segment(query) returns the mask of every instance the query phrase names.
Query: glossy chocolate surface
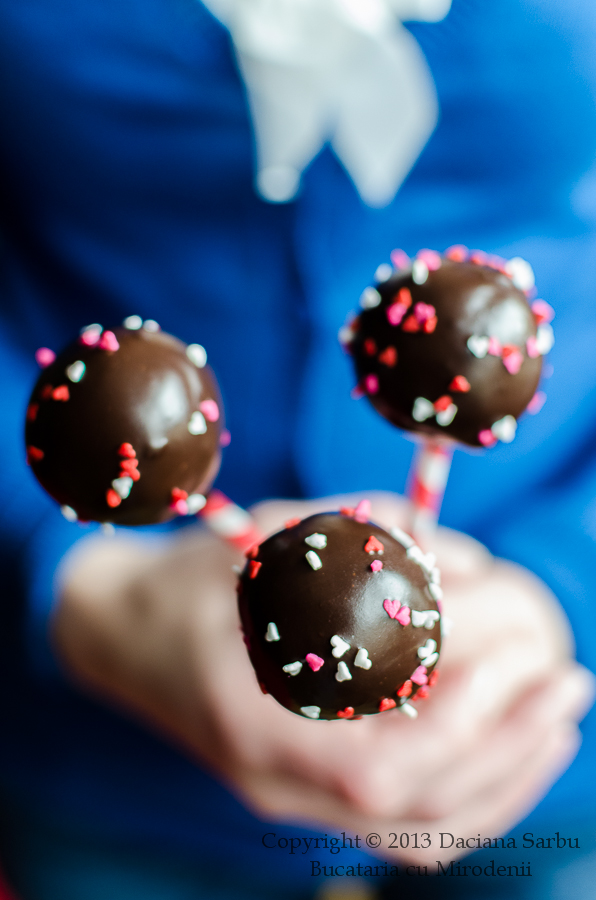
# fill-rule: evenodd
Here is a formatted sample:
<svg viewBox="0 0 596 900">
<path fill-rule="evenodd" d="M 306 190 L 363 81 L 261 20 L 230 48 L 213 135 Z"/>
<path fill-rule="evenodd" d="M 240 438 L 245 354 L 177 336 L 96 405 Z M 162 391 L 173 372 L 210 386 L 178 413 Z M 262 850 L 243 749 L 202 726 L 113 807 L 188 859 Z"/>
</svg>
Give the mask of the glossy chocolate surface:
<svg viewBox="0 0 596 900">
<path fill-rule="evenodd" d="M 482 446 L 478 433 L 489 432 L 495 423 L 507 416 L 519 417 L 535 394 L 541 372 L 542 356 L 530 358 L 526 342 L 537 335 L 536 322 L 525 294 L 505 274 L 487 266 L 443 259 L 439 270 L 430 271 L 424 284 L 415 284 L 410 271 L 397 273 L 376 287 L 382 302 L 360 314 L 355 335 L 350 347 L 360 384 L 375 408 L 393 424 L 406 430 L 452 438 L 472 446 Z M 443 396 L 449 396 L 458 409 L 451 423 L 442 427 L 434 416 L 417 422 L 412 415 L 416 399 L 421 397 L 433 403 Z M 483 340 L 491 338 L 499 345 L 521 353 L 523 360 L 518 372 L 513 374 L 506 368 L 502 356 L 487 353 L 480 359 L 469 349 L 467 341 L 474 336 Z M 407 322 L 419 302 L 435 309 L 436 319 L 435 329 L 428 333 L 422 328 L 409 332 Z M 399 324 L 391 325 L 387 312 L 403 287 L 410 292 L 412 304 Z M 470 386 L 466 393 L 450 388 L 457 376 L 463 376 Z M 373 379 L 366 381 L 369 375 L 377 376 L 378 389 Z"/>
<path fill-rule="evenodd" d="M 212 484 L 220 465 L 219 439 L 224 420 L 216 379 L 208 367 L 200 368 L 188 358 L 185 344 L 167 333 L 117 328 L 113 331 L 120 348 L 113 350 L 84 345 L 79 341 L 68 346 L 41 374 L 31 396 L 25 435 L 31 468 L 41 484 L 61 505 L 71 507 L 80 519 L 134 525 L 161 522 L 177 514 L 172 507 L 172 490 L 176 488 L 189 494 L 204 493 Z M 129 495 L 113 508 L 105 500 L 114 480 L 122 476 L 123 457 L 118 448 L 129 443 L 134 450 L 140 476 L 132 485 Z M 80 380 L 73 383 L 66 370 L 79 361 L 86 367 Z M 204 433 L 190 433 L 189 423 L 196 412 L 195 422 Z M 200 413 L 200 407 L 207 399 L 215 402 L 206 406 L 209 416 Z M 38 460 L 31 452 L 31 446 L 44 455 Z"/>
<path fill-rule="evenodd" d="M 395 694 L 421 665 L 418 649 L 432 639 L 440 652 L 441 637 L 437 605 L 429 593 L 429 579 L 423 566 L 407 557 L 405 548 L 381 527 L 342 514 L 329 513 L 312 516 L 262 542 L 254 559 L 249 559 L 239 582 L 239 608 L 250 657 L 260 683 L 284 706 L 300 715 L 303 708 L 320 708 L 319 719 L 334 719 L 378 712 L 406 701 Z M 386 600 L 392 601 L 391 613 L 404 608 L 433 611 L 434 621 L 430 628 L 399 623 L 383 605 Z M 313 548 L 304 540 L 313 534 L 326 535 L 326 547 L 314 550 L 323 566 L 315 571 L 305 556 Z M 340 658 L 334 656 L 331 639 L 337 636 L 351 646 Z M 372 535 L 381 542 L 384 553 L 368 553 L 364 548 Z M 354 664 L 360 647 L 365 649 L 372 665 L 367 669 Z M 336 675 L 340 661 L 345 664 L 352 680 L 338 681 Z M 306 658 L 310 653 L 324 662 L 317 671 L 313 671 Z M 296 663 L 302 664 L 297 675 L 286 674 L 282 667 Z M 271 622 L 275 625 L 280 640 L 267 640 Z M 384 564 L 380 571 L 370 570 L 374 560 Z M 408 699 L 420 689 L 415 683 Z M 427 670 L 430 676 L 434 663 Z"/>
</svg>

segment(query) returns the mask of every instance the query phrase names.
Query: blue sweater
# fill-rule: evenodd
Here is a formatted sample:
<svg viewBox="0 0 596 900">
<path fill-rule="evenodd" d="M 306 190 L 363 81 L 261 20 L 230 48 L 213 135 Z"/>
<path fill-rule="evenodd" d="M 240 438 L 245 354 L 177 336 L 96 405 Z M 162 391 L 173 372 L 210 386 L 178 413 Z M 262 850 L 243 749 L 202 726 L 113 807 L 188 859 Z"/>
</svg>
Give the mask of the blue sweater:
<svg viewBox="0 0 596 900">
<path fill-rule="evenodd" d="M 17 802 L 51 809 L 90 832 L 186 849 L 199 859 L 235 858 L 250 872 L 279 863 L 279 879 L 295 877 L 293 856 L 275 859 L 259 843 L 264 828 L 221 785 L 141 727 L 76 691 L 60 673 L 46 637 L 55 570 L 62 556 L 83 532 L 64 520 L 25 467 L 22 437 L 24 408 L 37 372 L 32 355 L 40 345 L 58 348 L 89 320 L 112 324 L 133 313 L 156 319 L 168 331 L 205 345 L 221 383 L 232 437 L 217 484 L 241 504 L 275 496 L 312 496 L 354 489 L 403 489 L 413 446 L 362 402 L 349 399 L 353 375 L 337 344 L 336 332 L 375 270 L 395 246 L 444 248 L 455 241 L 532 261 L 541 293 L 556 309 L 556 340 L 544 411 L 522 420 L 515 442 L 480 455 L 457 451 L 444 505 L 443 523 L 475 535 L 495 552 L 526 565 L 546 581 L 562 601 L 574 626 L 580 660 L 594 668 L 596 495 L 596 284 L 596 174 L 590 172 L 596 144 L 596 11 L 591 0 L 565 4 L 550 0 L 457 0 L 444 23 L 410 26 L 430 62 L 442 109 L 440 124 L 393 204 L 382 210 L 367 209 L 328 148 L 309 166 L 299 199 L 285 206 L 266 205 L 252 190 L 254 142 L 244 93 L 227 33 L 196 0 L 0 0 L 0 175 L 1 183 L 0 346 L 0 560 L 2 596 L 0 611 L 0 784 Z M 534 815 L 589 814 L 596 798 L 596 782 L 587 762 L 596 742 L 595 717 L 589 717 L 581 755 Z"/>
</svg>

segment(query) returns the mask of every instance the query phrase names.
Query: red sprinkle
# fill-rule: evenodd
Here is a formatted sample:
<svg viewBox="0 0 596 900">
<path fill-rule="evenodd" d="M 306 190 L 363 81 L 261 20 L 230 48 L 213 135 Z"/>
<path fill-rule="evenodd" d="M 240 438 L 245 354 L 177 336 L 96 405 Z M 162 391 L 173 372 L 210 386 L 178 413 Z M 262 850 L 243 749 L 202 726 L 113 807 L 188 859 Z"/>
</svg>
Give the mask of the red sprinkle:
<svg viewBox="0 0 596 900">
<path fill-rule="evenodd" d="M 40 393 L 40 397 L 43 401 L 52 397 L 53 390 L 53 386 L 50 384 L 45 384 L 42 389 Z"/>
<path fill-rule="evenodd" d="M 186 500 L 188 497 L 188 493 L 184 490 L 177 487 L 173 487 L 171 493 L 171 497 L 173 502 L 180 500 Z"/>
<path fill-rule="evenodd" d="M 367 355 L 372 356 L 376 354 L 377 350 L 377 346 L 375 341 L 371 338 L 367 338 L 364 342 L 364 350 Z"/>
<path fill-rule="evenodd" d="M 355 512 L 355 508 L 342 506 L 339 510 L 340 514 L 350 517 L 354 517 Z"/>
<path fill-rule="evenodd" d="M 435 401 L 433 405 L 435 410 L 438 412 L 445 411 L 452 403 L 452 398 L 448 395 L 443 395 Z"/>
<path fill-rule="evenodd" d="M 384 551 L 384 546 L 376 537 L 371 535 L 366 543 L 364 547 L 364 552 L 371 554 L 377 553 L 382 554 Z"/>
<path fill-rule="evenodd" d="M 248 574 L 250 579 L 255 579 L 257 576 L 259 571 L 262 566 L 262 563 L 252 559 L 249 564 L 248 570 Z"/>
<path fill-rule="evenodd" d="M 114 490 L 111 487 L 106 494 L 106 502 L 109 507 L 114 508 L 120 505 L 122 501 L 120 495 Z"/>
<path fill-rule="evenodd" d="M 402 330 L 407 333 L 415 333 L 420 331 L 420 325 L 415 316 L 411 314 L 403 323 Z"/>
<path fill-rule="evenodd" d="M 346 708 L 337 712 L 337 718 L 343 718 L 348 719 L 353 717 L 355 711 L 353 707 L 346 707 Z"/>
<path fill-rule="evenodd" d="M 555 316 L 554 310 L 546 301 L 539 299 L 532 302 L 531 307 L 532 313 L 533 313 L 537 324 L 549 323 Z"/>
<path fill-rule="evenodd" d="M 382 698 L 379 704 L 379 711 L 382 712 L 396 707 L 396 702 L 391 698 Z"/>
<path fill-rule="evenodd" d="M 126 442 L 122 443 L 118 450 L 118 455 L 129 458 L 136 458 L 136 453 L 131 443 Z"/>
<path fill-rule="evenodd" d="M 44 457 L 44 452 L 40 449 L 32 445 L 27 448 L 27 454 L 28 462 L 34 462 L 41 461 Z"/>
<path fill-rule="evenodd" d="M 350 391 L 351 398 L 357 400 L 362 398 L 365 394 L 364 390 L 358 385 L 353 388 L 351 392 Z"/>
<path fill-rule="evenodd" d="M 428 699 L 430 692 L 427 685 L 424 685 L 419 687 L 416 693 L 412 698 L 412 701 L 415 701 Z"/>
<path fill-rule="evenodd" d="M 122 473 L 131 477 L 136 481 L 140 478 L 140 474 L 138 471 L 138 459 L 125 459 L 120 462 L 121 473 Z"/>
<path fill-rule="evenodd" d="M 423 328 L 424 332 L 428 334 L 432 333 L 435 331 L 438 319 L 436 315 L 435 315 L 425 321 Z"/>
<path fill-rule="evenodd" d="M 284 527 L 287 529 L 291 528 L 299 524 L 300 524 L 301 520 L 298 516 L 294 518 L 289 519 L 284 523 Z"/>
<path fill-rule="evenodd" d="M 468 248 L 463 245 L 454 245 L 445 250 L 445 257 L 452 261 L 457 262 L 463 262 L 467 260 L 468 256 Z"/>
<path fill-rule="evenodd" d="M 69 390 L 67 385 L 61 385 L 52 390 L 52 398 L 57 401 L 67 402 L 70 398 Z"/>
<path fill-rule="evenodd" d="M 259 687 L 262 693 L 262 694 L 266 695 L 269 693 L 268 692 L 264 684 L 265 683 L 259 682 Z"/>
<path fill-rule="evenodd" d="M 119 344 L 115 334 L 111 331 L 104 331 L 97 344 L 98 348 L 108 351 L 117 351 L 119 348 Z"/>
<path fill-rule="evenodd" d="M 254 559 L 258 555 L 259 549 L 259 544 L 255 543 L 245 551 L 245 557 L 248 559 Z"/>
<path fill-rule="evenodd" d="M 453 378 L 453 379 L 449 386 L 449 389 L 455 392 L 460 392 L 464 393 L 470 391 L 471 387 L 470 382 L 464 377 L 466 376 L 458 375 Z"/>
<path fill-rule="evenodd" d="M 53 363 L 56 358 L 55 352 L 50 349 L 45 347 L 40 347 L 35 353 L 35 359 L 38 364 L 41 368 L 45 368 Z"/>
<path fill-rule="evenodd" d="M 439 671 L 435 669 L 431 674 L 429 677 L 428 683 L 428 687 L 431 688 L 436 684 L 439 678 Z"/>
<path fill-rule="evenodd" d="M 392 346 L 388 346 L 382 353 L 380 353 L 378 358 L 381 363 L 389 367 L 394 367 L 397 362 L 397 352 L 396 348 Z"/>
<path fill-rule="evenodd" d="M 408 678 L 396 692 L 398 697 L 407 697 L 411 694 L 412 690 L 412 682 Z"/>
<path fill-rule="evenodd" d="M 474 264 L 479 265 L 488 265 L 488 255 L 483 251 L 479 250 L 475 250 L 470 253 L 469 261 Z"/>
<path fill-rule="evenodd" d="M 28 406 L 26 415 L 27 421 L 35 421 L 38 413 L 39 408 L 39 404 L 33 403 Z"/>
</svg>

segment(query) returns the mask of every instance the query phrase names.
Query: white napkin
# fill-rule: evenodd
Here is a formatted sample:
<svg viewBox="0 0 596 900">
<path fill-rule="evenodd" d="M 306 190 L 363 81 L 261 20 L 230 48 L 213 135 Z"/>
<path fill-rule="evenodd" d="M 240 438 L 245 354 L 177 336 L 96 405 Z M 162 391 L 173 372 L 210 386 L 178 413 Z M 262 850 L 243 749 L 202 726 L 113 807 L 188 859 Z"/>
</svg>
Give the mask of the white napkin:
<svg viewBox="0 0 596 900">
<path fill-rule="evenodd" d="M 327 141 L 350 175 L 363 201 L 378 208 L 389 203 L 423 148 L 437 122 L 438 108 L 433 81 L 419 45 L 400 22 L 410 19 L 438 21 L 447 14 L 452 0 L 202 0 L 206 7 L 230 30 L 238 62 L 248 93 L 257 145 L 257 191 L 270 202 L 288 202 L 298 193 L 302 172 Z"/>
</svg>

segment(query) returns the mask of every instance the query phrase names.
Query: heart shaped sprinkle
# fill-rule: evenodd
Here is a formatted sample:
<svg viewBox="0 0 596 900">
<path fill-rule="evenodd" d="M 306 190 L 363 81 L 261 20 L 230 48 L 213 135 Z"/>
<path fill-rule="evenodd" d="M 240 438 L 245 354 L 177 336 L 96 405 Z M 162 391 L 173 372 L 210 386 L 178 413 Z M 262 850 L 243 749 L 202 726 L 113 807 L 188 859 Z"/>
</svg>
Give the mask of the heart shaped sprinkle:
<svg viewBox="0 0 596 900">
<path fill-rule="evenodd" d="M 268 642 L 276 642 L 280 640 L 279 630 L 274 622 L 269 622 L 265 636 L 265 640 Z"/>
<path fill-rule="evenodd" d="M 503 349 L 501 344 L 498 338 L 494 336 L 489 336 L 489 340 L 487 352 L 490 356 L 501 357 Z"/>
<path fill-rule="evenodd" d="M 98 324 L 93 324 L 83 329 L 79 338 L 79 342 L 85 346 L 95 346 L 98 342 L 100 338 L 102 330 L 102 326 Z"/>
<path fill-rule="evenodd" d="M 555 317 L 554 309 L 545 301 L 541 299 L 537 299 L 531 303 L 531 309 L 537 324 L 549 323 Z"/>
<path fill-rule="evenodd" d="M 339 658 L 346 652 L 350 649 L 351 645 L 347 642 L 337 635 L 331 636 L 330 642 L 333 648 L 332 654 L 335 658 Z"/>
<path fill-rule="evenodd" d="M 373 395 L 378 393 L 379 387 L 379 380 L 377 375 L 371 373 L 365 377 L 363 382 L 366 393 Z"/>
<path fill-rule="evenodd" d="M 452 402 L 452 398 L 448 395 L 443 395 L 436 400 L 433 405 L 435 411 L 438 412 L 445 411 L 450 406 Z"/>
<path fill-rule="evenodd" d="M 420 611 L 416 610 L 411 610 L 412 620 L 412 625 L 417 628 L 424 627 L 429 630 L 433 629 L 435 622 L 439 620 L 440 614 L 435 610 L 424 610 Z"/>
<path fill-rule="evenodd" d="M 64 505 L 59 508 L 66 521 L 75 522 L 78 520 L 78 516 L 75 510 L 71 507 L 67 505 Z"/>
<path fill-rule="evenodd" d="M 537 337 L 531 335 L 526 342 L 526 350 L 529 358 L 534 359 L 540 357 L 540 351 L 538 347 Z"/>
<path fill-rule="evenodd" d="M 410 264 L 410 260 L 407 254 L 401 249 L 395 249 L 391 252 L 390 257 L 391 261 L 395 269 L 399 270 L 408 269 Z"/>
<path fill-rule="evenodd" d="M 126 499 L 129 495 L 133 485 L 133 480 L 128 476 L 120 476 L 122 477 L 112 480 L 112 487 L 122 499 Z"/>
<path fill-rule="evenodd" d="M 425 262 L 429 271 L 435 271 L 441 268 L 442 262 L 441 256 L 437 251 L 429 249 L 422 249 L 417 253 L 416 258 Z"/>
<path fill-rule="evenodd" d="M 482 429 L 478 434 L 478 439 L 481 444 L 485 447 L 489 448 L 494 446 L 497 442 L 497 440 L 490 429 Z"/>
<path fill-rule="evenodd" d="M 249 561 L 248 568 L 248 575 L 250 579 L 255 579 L 257 576 L 259 571 L 262 566 L 262 563 L 253 559 Z"/>
<path fill-rule="evenodd" d="M 391 698 L 382 698 L 379 704 L 379 711 L 382 712 L 396 707 L 396 702 Z"/>
<path fill-rule="evenodd" d="M 119 344 L 115 334 L 111 331 L 104 331 L 97 344 L 98 348 L 108 351 L 117 351 L 119 348 Z"/>
<path fill-rule="evenodd" d="M 288 664 L 287 664 L 282 667 L 284 672 L 289 675 L 294 677 L 298 675 L 302 669 L 303 665 L 301 661 L 298 661 Z"/>
<path fill-rule="evenodd" d="M 493 424 L 491 430 L 494 437 L 503 442 L 508 443 L 512 442 L 515 437 L 517 426 L 517 421 L 513 416 L 507 415 Z"/>
<path fill-rule="evenodd" d="M 186 346 L 186 354 L 189 360 L 198 368 L 203 368 L 207 362 L 207 354 L 205 349 L 201 344 L 193 343 Z"/>
<path fill-rule="evenodd" d="M 405 319 L 402 326 L 402 330 L 407 333 L 416 333 L 420 331 L 420 325 L 414 314 L 412 314 Z"/>
<path fill-rule="evenodd" d="M 384 599 L 383 606 L 390 618 L 395 619 L 398 613 L 401 604 L 399 600 Z"/>
<path fill-rule="evenodd" d="M 537 333 L 537 348 L 539 351 L 540 355 L 545 355 L 549 353 L 554 343 L 554 334 L 551 324 L 545 323 L 538 326 Z"/>
<path fill-rule="evenodd" d="M 322 549 L 326 548 L 327 544 L 327 538 L 325 534 L 314 533 L 309 536 L 307 536 L 304 540 L 306 544 L 315 549 Z"/>
<path fill-rule="evenodd" d="M 429 273 L 429 268 L 426 262 L 420 258 L 416 258 L 412 265 L 412 278 L 415 284 L 422 285 L 427 281 Z"/>
<path fill-rule="evenodd" d="M 371 338 L 367 338 L 364 342 L 364 350 L 367 355 L 372 356 L 376 354 L 377 350 L 377 346 L 375 341 Z"/>
<path fill-rule="evenodd" d="M 517 347 L 503 347 L 503 363 L 508 372 L 513 375 L 517 374 L 521 369 L 523 362 L 523 355 Z"/>
<path fill-rule="evenodd" d="M 467 346 L 474 356 L 480 359 L 487 356 L 489 345 L 489 339 L 487 336 L 473 335 L 467 340 Z"/>
<path fill-rule="evenodd" d="M 386 310 L 386 316 L 390 325 L 397 326 L 402 322 L 403 318 L 409 307 L 398 301 L 391 304 Z"/>
<path fill-rule="evenodd" d="M 409 680 L 418 685 L 422 685 L 428 683 L 427 671 L 426 666 L 420 664 L 414 671 L 411 676 Z"/>
<path fill-rule="evenodd" d="M 372 662 L 368 656 L 368 651 L 364 648 L 359 648 L 354 661 L 354 665 L 361 668 L 365 670 L 369 670 L 372 666 Z"/>
<path fill-rule="evenodd" d="M 337 712 L 337 718 L 351 718 L 354 714 L 354 707 L 346 707 L 345 709 Z"/>
<path fill-rule="evenodd" d="M 172 509 L 179 515 L 184 516 L 188 515 L 188 503 L 184 500 L 180 499 L 172 503 L 170 507 Z"/>
<path fill-rule="evenodd" d="M 410 622 L 411 611 L 408 606 L 402 606 L 395 617 L 396 621 L 397 621 L 403 626 L 407 626 Z"/>
<path fill-rule="evenodd" d="M 370 286 L 365 288 L 360 297 L 360 306 L 364 309 L 372 309 L 378 307 L 381 301 L 381 296 L 375 288 Z"/>
<path fill-rule="evenodd" d="M 55 352 L 50 349 L 45 347 L 40 347 L 35 353 L 35 359 L 40 368 L 45 368 L 53 363 L 56 358 Z"/>
<path fill-rule="evenodd" d="M 44 457 L 44 451 L 32 445 L 27 446 L 27 457 L 29 462 L 35 461 L 33 462 L 41 461 Z"/>
<path fill-rule="evenodd" d="M 120 505 L 122 500 L 118 493 L 112 488 L 109 488 L 106 494 L 106 502 L 109 507 L 114 508 Z"/>
<path fill-rule="evenodd" d="M 428 686 L 432 688 L 437 683 L 440 674 L 438 670 L 434 670 L 429 677 L 428 682 Z"/>
<path fill-rule="evenodd" d="M 120 445 L 118 451 L 118 455 L 128 458 L 135 458 L 137 455 L 131 443 L 125 442 Z"/>
<path fill-rule="evenodd" d="M 456 392 L 462 392 L 464 393 L 470 391 L 471 387 L 470 383 L 465 376 L 459 375 L 454 377 L 449 386 L 449 390 Z"/>
<path fill-rule="evenodd" d="M 434 415 L 435 413 L 434 405 L 428 399 L 421 397 L 415 399 L 412 412 L 412 418 L 418 422 L 422 422 Z"/>
<path fill-rule="evenodd" d="M 66 368 L 65 372 L 70 381 L 74 383 L 80 382 L 84 375 L 86 370 L 86 364 L 81 360 L 77 360 Z"/>
<path fill-rule="evenodd" d="M 335 678 L 339 682 L 352 680 L 352 676 L 345 662 L 339 662 Z"/>
<path fill-rule="evenodd" d="M 439 653 L 435 652 L 429 656 L 424 659 L 424 663 L 427 668 L 429 668 L 436 664 L 439 658 Z"/>
<path fill-rule="evenodd" d="M 364 547 L 364 551 L 369 554 L 377 553 L 380 555 L 384 553 L 384 546 L 376 537 L 371 535 L 368 539 Z"/>
<path fill-rule="evenodd" d="M 446 409 L 437 413 L 436 418 L 437 424 L 443 427 L 449 426 L 453 420 L 458 410 L 458 408 L 455 404 L 451 403 Z"/>
<path fill-rule="evenodd" d="M 432 639 L 427 639 L 426 644 L 418 648 L 417 653 L 418 657 L 422 660 L 424 660 L 435 652 L 437 646 L 436 642 Z"/>
<path fill-rule="evenodd" d="M 307 663 L 313 672 L 317 672 L 324 664 L 324 660 L 317 655 L 312 653 L 308 653 L 305 657 Z"/>
<path fill-rule="evenodd" d="M 354 517 L 356 521 L 361 523 L 365 523 L 369 520 L 371 513 L 371 505 L 370 500 L 366 499 L 362 499 L 357 505 L 354 510 Z"/>
<path fill-rule="evenodd" d="M 220 415 L 218 406 L 215 400 L 211 399 L 207 399 L 199 403 L 199 408 L 205 417 L 206 420 L 210 422 L 214 422 L 218 421 Z"/>
<path fill-rule="evenodd" d="M 188 510 L 188 514 L 194 515 L 200 511 L 206 504 L 206 499 L 204 495 L 198 493 L 194 493 L 188 496 L 187 502 Z"/>
<path fill-rule="evenodd" d="M 319 719 L 320 714 L 321 710 L 319 706 L 305 706 L 300 708 L 300 712 L 306 717 L 313 719 Z"/>
<path fill-rule="evenodd" d="M 396 695 L 401 698 L 403 697 L 407 697 L 411 694 L 412 690 L 412 684 L 411 680 L 406 680 L 398 690 Z"/>
<path fill-rule="evenodd" d="M 69 390 L 67 385 L 60 385 L 52 390 L 52 400 L 67 402 L 70 398 Z"/>
<path fill-rule="evenodd" d="M 392 346 L 388 346 L 382 353 L 380 353 L 378 358 L 380 362 L 388 367 L 394 367 L 397 362 L 397 352 L 396 348 Z"/>
<path fill-rule="evenodd" d="M 123 326 L 129 330 L 138 330 L 143 326 L 143 321 L 141 317 L 137 315 L 132 315 L 127 317 L 123 321 Z"/>
<path fill-rule="evenodd" d="M 194 411 L 192 414 L 188 423 L 188 431 L 193 435 L 198 435 L 206 433 L 207 429 L 206 419 L 200 411 Z"/>
<path fill-rule="evenodd" d="M 380 559 L 376 559 L 371 562 L 370 567 L 371 571 L 376 573 L 377 572 L 383 569 L 383 564 Z"/>
</svg>

